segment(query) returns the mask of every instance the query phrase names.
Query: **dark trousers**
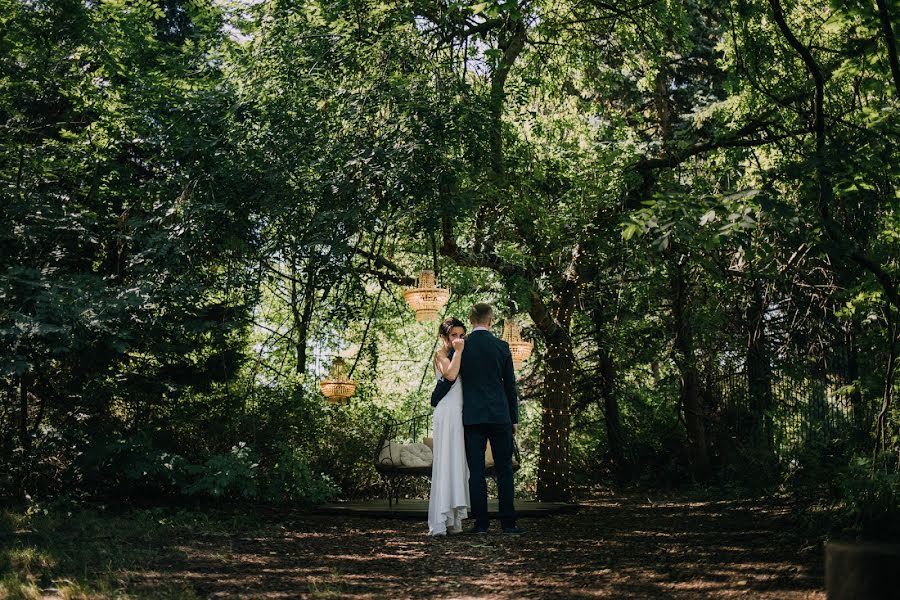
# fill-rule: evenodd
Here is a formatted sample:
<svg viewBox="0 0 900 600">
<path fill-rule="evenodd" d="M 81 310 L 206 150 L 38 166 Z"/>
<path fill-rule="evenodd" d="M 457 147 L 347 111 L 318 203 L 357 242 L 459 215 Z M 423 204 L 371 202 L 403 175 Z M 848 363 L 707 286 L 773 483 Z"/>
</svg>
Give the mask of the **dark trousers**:
<svg viewBox="0 0 900 600">
<path fill-rule="evenodd" d="M 514 492 L 512 462 L 513 448 L 512 426 L 508 424 L 478 424 L 464 426 L 466 453 L 469 472 L 469 489 L 472 512 L 476 527 L 488 528 L 487 488 L 485 476 L 485 453 L 487 441 L 490 440 L 494 461 L 494 466 L 498 487 L 500 520 L 502 527 L 514 527 L 516 518 L 514 508 Z"/>
</svg>

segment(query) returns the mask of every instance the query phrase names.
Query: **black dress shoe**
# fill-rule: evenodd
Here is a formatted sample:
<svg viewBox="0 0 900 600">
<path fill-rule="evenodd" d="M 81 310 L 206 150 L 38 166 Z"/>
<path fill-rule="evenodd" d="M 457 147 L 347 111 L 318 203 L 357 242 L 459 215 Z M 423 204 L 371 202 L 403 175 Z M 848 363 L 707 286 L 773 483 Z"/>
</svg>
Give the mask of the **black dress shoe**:
<svg viewBox="0 0 900 600">
<path fill-rule="evenodd" d="M 477 527 L 477 526 L 467 531 L 468 534 L 472 534 L 479 535 L 487 534 L 488 532 L 487 528 Z"/>
<path fill-rule="evenodd" d="M 526 532 L 523 528 L 513 526 L 515 527 L 505 527 L 501 530 L 504 534 L 513 535 L 522 535 L 526 533 Z"/>
</svg>

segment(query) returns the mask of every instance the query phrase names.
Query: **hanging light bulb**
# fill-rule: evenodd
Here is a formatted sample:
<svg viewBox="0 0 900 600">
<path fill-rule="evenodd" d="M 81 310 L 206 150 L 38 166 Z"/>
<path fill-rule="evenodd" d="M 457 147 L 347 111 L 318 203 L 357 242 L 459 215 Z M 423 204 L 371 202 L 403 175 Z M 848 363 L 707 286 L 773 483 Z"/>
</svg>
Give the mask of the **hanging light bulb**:
<svg viewBox="0 0 900 600">
<path fill-rule="evenodd" d="M 502 339 L 509 344 L 515 368 L 520 368 L 524 362 L 529 358 L 533 350 L 533 343 L 522 339 L 520 326 L 514 319 L 510 318 L 505 320 Z"/>
<path fill-rule="evenodd" d="M 447 288 L 437 288 L 435 271 L 427 270 L 422 270 L 419 275 L 417 287 L 407 290 L 403 295 L 410 308 L 415 311 L 416 320 L 420 322 L 437 320 L 440 309 L 449 301 L 451 289 Z"/>
<path fill-rule="evenodd" d="M 356 383 L 348 377 L 346 361 L 343 358 L 337 357 L 332 364 L 327 378 L 320 381 L 320 388 L 323 395 L 333 404 L 346 404 L 349 399 L 355 393 Z"/>
</svg>

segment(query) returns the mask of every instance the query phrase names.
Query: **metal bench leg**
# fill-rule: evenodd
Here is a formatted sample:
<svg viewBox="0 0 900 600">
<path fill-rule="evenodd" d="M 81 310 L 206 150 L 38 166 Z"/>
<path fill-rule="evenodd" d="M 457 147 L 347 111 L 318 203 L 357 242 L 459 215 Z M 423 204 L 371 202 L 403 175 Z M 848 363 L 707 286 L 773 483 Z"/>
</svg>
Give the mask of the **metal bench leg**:
<svg viewBox="0 0 900 600">
<path fill-rule="evenodd" d="M 387 494 L 389 505 L 389 509 L 392 509 L 394 505 L 399 503 L 399 492 L 401 477 L 393 475 L 384 475 L 383 473 L 382 477 Z"/>
</svg>

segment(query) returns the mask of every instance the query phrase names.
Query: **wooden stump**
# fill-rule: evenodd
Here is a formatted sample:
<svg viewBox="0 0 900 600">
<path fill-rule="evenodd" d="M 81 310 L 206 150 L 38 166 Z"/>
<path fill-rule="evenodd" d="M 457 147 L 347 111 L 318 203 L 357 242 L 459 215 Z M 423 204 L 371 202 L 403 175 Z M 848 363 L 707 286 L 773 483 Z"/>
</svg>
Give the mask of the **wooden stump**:
<svg viewBox="0 0 900 600">
<path fill-rule="evenodd" d="M 896 600 L 900 595 L 900 545 L 894 544 L 866 543 L 828 543 L 826 547 L 825 572 L 827 600 Z"/>
</svg>

